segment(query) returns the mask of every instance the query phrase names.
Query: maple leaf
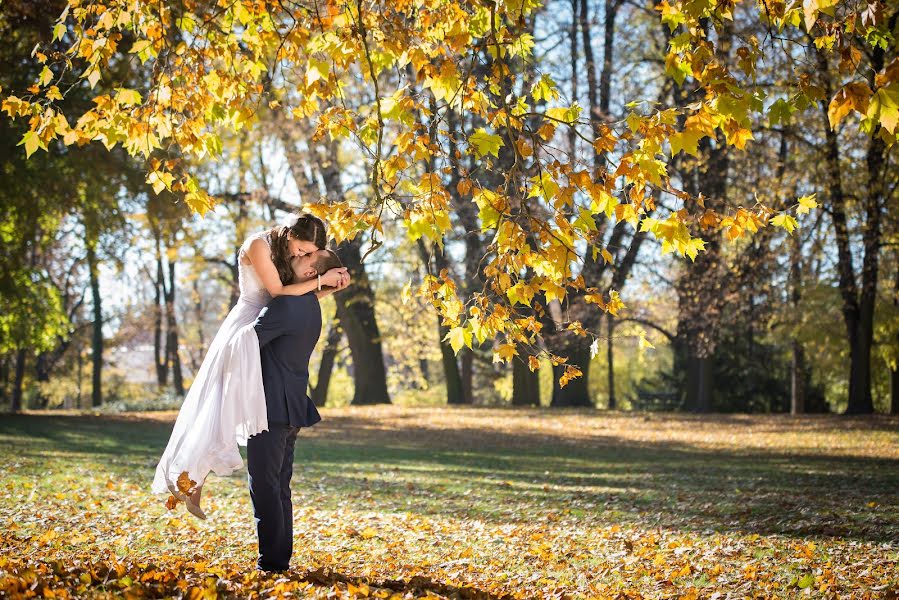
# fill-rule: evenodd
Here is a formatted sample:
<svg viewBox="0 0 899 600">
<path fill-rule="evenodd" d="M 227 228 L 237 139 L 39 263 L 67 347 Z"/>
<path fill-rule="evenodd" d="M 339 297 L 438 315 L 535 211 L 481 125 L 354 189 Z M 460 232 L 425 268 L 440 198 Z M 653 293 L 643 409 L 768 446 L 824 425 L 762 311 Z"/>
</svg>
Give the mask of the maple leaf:
<svg viewBox="0 0 899 600">
<path fill-rule="evenodd" d="M 21 141 L 16 145 L 24 145 L 26 153 L 26 158 L 30 157 L 38 148 L 42 146 L 39 136 L 33 131 L 27 131 L 24 135 Z"/>
<path fill-rule="evenodd" d="M 818 0 L 803 0 L 803 5 L 804 21 L 807 32 L 811 32 L 812 29 L 817 20 L 817 15 L 819 7 L 818 4 Z"/>
<path fill-rule="evenodd" d="M 552 78 L 545 74 L 533 84 L 531 91 L 532 98 L 537 101 L 546 101 L 553 100 L 559 97 L 559 93 L 556 85 Z"/>
<path fill-rule="evenodd" d="M 795 218 L 785 213 L 782 213 L 770 219 L 770 223 L 776 226 L 781 227 L 788 231 L 791 235 L 798 225 L 798 223 Z"/>
<path fill-rule="evenodd" d="M 442 341 L 449 341 L 450 344 L 454 352 L 457 353 L 464 347 L 472 348 L 472 333 L 470 329 L 460 326 L 451 328 Z"/>
<path fill-rule="evenodd" d="M 813 194 L 801 197 L 798 200 L 797 214 L 808 214 L 810 209 L 816 208 L 818 205 L 815 199 L 816 194 Z"/>
<path fill-rule="evenodd" d="M 567 365 L 563 373 L 559 379 L 559 383 L 560 387 L 564 388 L 571 380 L 582 376 L 582 371 L 578 368 L 571 365 Z"/>
<path fill-rule="evenodd" d="M 528 193 L 528 197 L 542 197 L 549 202 L 556 196 L 559 190 L 559 186 L 548 172 L 542 171 L 540 174 L 530 178 L 530 181 L 534 184 Z"/>
<path fill-rule="evenodd" d="M 871 91 L 865 82 L 852 82 L 842 87 L 833 97 L 828 107 L 828 118 L 831 129 L 835 129 L 842 119 L 853 110 L 863 114 L 867 113 Z"/>
<path fill-rule="evenodd" d="M 899 124 L 899 82 L 893 82 L 889 86 L 880 88 L 875 92 L 870 101 L 867 112 L 867 117 L 877 119 L 883 128 L 891 134 L 896 132 L 897 124 Z"/>
<path fill-rule="evenodd" d="M 140 104 L 142 100 L 141 95 L 138 91 L 124 88 L 118 88 L 116 95 L 115 101 L 124 106 L 135 105 Z"/>
<path fill-rule="evenodd" d="M 507 362 L 518 354 L 515 344 L 505 343 L 498 346 L 494 351 L 493 363 L 502 362 Z"/>
<path fill-rule="evenodd" d="M 477 158 L 481 158 L 486 155 L 491 154 L 498 158 L 498 151 L 503 145 L 502 139 L 499 135 L 487 133 L 484 128 L 480 128 L 469 137 L 469 143 L 475 150 L 475 154 Z"/>
<path fill-rule="evenodd" d="M 506 294 L 513 306 L 518 303 L 527 306 L 529 306 L 535 293 L 534 288 L 524 281 L 521 280 L 507 290 L 506 289 Z"/>
</svg>

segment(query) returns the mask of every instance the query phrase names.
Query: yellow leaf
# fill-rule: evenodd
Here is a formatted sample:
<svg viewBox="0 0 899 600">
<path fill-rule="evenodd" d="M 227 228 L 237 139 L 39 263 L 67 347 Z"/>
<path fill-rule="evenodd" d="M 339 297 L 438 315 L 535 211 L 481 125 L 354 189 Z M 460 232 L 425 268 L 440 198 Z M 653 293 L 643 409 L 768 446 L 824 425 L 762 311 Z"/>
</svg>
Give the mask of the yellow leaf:
<svg viewBox="0 0 899 600">
<path fill-rule="evenodd" d="M 535 292 L 533 287 L 523 281 L 519 281 L 507 290 L 506 289 L 506 294 L 513 306 L 517 303 L 520 303 L 526 306 L 529 306 L 533 297 Z"/>
<path fill-rule="evenodd" d="M 563 374 L 560 376 L 559 381 L 560 387 L 564 388 L 571 380 L 582 376 L 582 373 L 580 369 L 571 365 L 567 365 Z"/>
<path fill-rule="evenodd" d="M 798 225 L 798 223 L 795 218 L 785 213 L 781 213 L 770 220 L 770 224 L 784 228 L 791 234 Z"/>
<path fill-rule="evenodd" d="M 476 157 L 480 158 L 488 154 L 498 157 L 498 151 L 503 144 L 502 138 L 498 135 L 487 133 L 484 128 L 480 128 L 469 137 L 469 143 L 474 149 Z"/>
<path fill-rule="evenodd" d="M 507 362 L 518 354 L 516 347 L 513 344 L 505 343 L 498 346 L 494 353 L 493 363 L 501 362 Z"/>
<path fill-rule="evenodd" d="M 547 109 L 545 113 L 547 117 L 554 120 L 563 122 L 570 125 L 576 123 L 579 118 L 581 110 L 580 106 L 576 102 L 569 107 L 556 107 Z"/>
<path fill-rule="evenodd" d="M 21 141 L 16 145 L 25 145 L 26 158 L 28 158 L 42 145 L 38 136 L 34 131 L 27 131 L 24 135 Z"/>
<path fill-rule="evenodd" d="M 451 329 L 444 338 L 443 341 L 449 341 L 452 348 L 455 353 L 459 352 L 464 345 L 471 348 L 472 340 L 472 334 L 470 330 L 463 327 L 459 326 Z"/>
<path fill-rule="evenodd" d="M 66 26 L 62 23 L 58 23 L 53 27 L 52 42 L 62 38 L 66 32 Z"/>
<path fill-rule="evenodd" d="M 548 101 L 558 98 L 559 94 L 555 83 L 549 75 L 544 74 L 538 81 L 533 84 L 531 91 L 532 98 L 537 101 L 544 100 Z"/>
<path fill-rule="evenodd" d="M 815 193 L 810 195 L 801 197 L 798 200 L 797 214 L 808 214 L 810 209 L 818 207 L 818 205 L 815 199 Z"/>
<path fill-rule="evenodd" d="M 804 0 L 803 5 L 804 21 L 806 26 L 806 30 L 810 32 L 814 25 L 817 19 L 817 14 L 819 9 L 818 0 Z"/>
<path fill-rule="evenodd" d="M 529 192 L 528 197 L 542 197 L 548 201 L 551 201 L 559 191 L 559 187 L 547 171 L 542 171 L 540 174 L 530 178 L 529 181 L 534 183 Z"/>
<path fill-rule="evenodd" d="M 699 140 L 708 135 L 698 127 L 688 127 L 681 132 L 673 134 L 669 137 L 669 141 L 671 148 L 671 153 L 672 157 L 682 151 L 688 154 L 698 157 L 698 144 Z"/>
<path fill-rule="evenodd" d="M 327 80 L 330 69 L 330 66 L 327 62 L 313 58 L 310 58 L 305 75 L 305 82 L 307 86 L 310 86 L 317 81 L 322 80 Z"/>
<path fill-rule="evenodd" d="M 83 76 L 87 79 L 92 90 L 95 87 L 97 82 L 101 79 L 101 74 L 98 67 L 94 66 L 87 71 Z"/>
<path fill-rule="evenodd" d="M 53 74 L 49 67 L 45 65 L 42 70 L 39 76 L 39 81 L 40 85 L 45 86 L 52 80 Z"/>
<path fill-rule="evenodd" d="M 880 88 L 872 97 L 866 114 L 868 117 L 873 118 L 879 121 L 882 127 L 892 134 L 896 132 L 897 125 L 899 125 L 899 82 L 893 82 L 889 86 Z"/>
<path fill-rule="evenodd" d="M 606 311 L 616 317 L 619 311 L 625 306 L 621 300 L 618 292 L 614 290 L 610 290 L 610 299 L 605 308 Z"/>
<path fill-rule="evenodd" d="M 125 106 L 132 105 L 137 105 L 141 103 L 142 99 L 141 94 L 135 90 L 123 88 L 118 88 L 116 96 L 116 101 L 120 104 Z"/>
<path fill-rule="evenodd" d="M 411 280 L 404 285 L 401 294 L 401 300 L 404 307 L 408 303 L 411 298 Z"/>
</svg>

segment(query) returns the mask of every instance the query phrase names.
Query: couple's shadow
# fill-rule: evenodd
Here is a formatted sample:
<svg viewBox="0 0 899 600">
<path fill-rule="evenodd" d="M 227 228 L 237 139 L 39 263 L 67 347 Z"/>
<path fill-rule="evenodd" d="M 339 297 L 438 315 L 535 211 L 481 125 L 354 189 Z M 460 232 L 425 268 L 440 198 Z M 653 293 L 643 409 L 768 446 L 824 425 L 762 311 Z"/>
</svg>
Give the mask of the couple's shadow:
<svg viewBox="0 0 899 600">
<path fill-rule="evenodd" d="M 422 576 L 415 576 L 408 580 L 373 580 L 363 577 L 351 577 L 327 567 L 322 567 L 314 570 L 303 572 L 289 572 L 282 576 L 288 579 L 320 586 L 333 586 L 337 584 L 352 585 L 357 587 L 366 586 L 372 591 L 381 590 L 404 593 L 413 593 L 416 597 L 420 595 L 433 597 L 433 594 L 452 599 L 477 600 L 506 600 L 514 597 L 507 594 L 496 594 L 477 588 L 468 586 L 460 587 L 447 584 Z"/>
</svg>

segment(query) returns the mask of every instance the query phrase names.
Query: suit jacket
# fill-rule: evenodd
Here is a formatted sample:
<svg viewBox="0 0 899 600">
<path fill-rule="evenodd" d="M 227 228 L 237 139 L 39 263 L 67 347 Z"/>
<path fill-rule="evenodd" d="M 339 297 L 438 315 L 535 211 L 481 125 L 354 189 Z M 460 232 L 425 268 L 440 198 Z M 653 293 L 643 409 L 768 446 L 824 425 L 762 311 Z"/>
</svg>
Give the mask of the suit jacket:
<svg viewBox="0 0 899 600">
<path fill-rule="evenodd" d="M 321 310 L 317 296 L 313 292 L 300 296 L 279 296 L 272 299 L 260 313 L 254 325 L 260 343 L 262 373 L 269 423 L 284 424 L 299 427 L 309 427 L 322 419 L 307 392 L 309 377 L 309 360 L 321 333 L 322 323 Z"/>
</svg>

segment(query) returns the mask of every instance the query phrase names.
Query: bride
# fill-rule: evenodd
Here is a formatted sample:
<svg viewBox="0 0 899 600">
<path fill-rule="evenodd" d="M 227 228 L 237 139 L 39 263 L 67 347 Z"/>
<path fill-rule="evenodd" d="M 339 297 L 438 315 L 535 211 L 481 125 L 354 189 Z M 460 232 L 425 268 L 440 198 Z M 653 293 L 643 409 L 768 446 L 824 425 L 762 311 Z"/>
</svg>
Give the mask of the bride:
<svg viewBox="0 0 899 600">
<path fill-rule="evenodd" d="M 245 445 L 249 437 L 268 428 L 258 340 L 252 325 L 261 310 L 272 297 L 280 295 L 301 295 L 314 292 L 321 297 L 348 284 L 349 276 L 345 268 L 335 268 L 310 281 L 291 283 L 294 276 L 290 260 L 325 248 L 327 239 L 324 222 L 312 215 L 300 214 L 292 225 L 276 227 L 251 235 L 238 251 L 239 299 L 225 319 L 212 342 L 180 409 L 171 437 L 157 467 L 152 487 L 154 493 L 172 493 L 166 504 L 171 509 L 181 500 L 196 517 L 206 519 L 199 505 L 201 488 L 210 470 L 223 477 L 244 465 L 237 445 Z"/>
</svg>

